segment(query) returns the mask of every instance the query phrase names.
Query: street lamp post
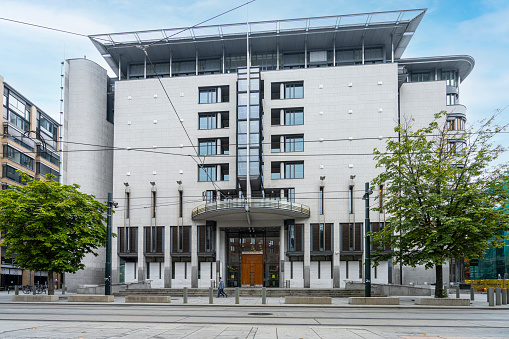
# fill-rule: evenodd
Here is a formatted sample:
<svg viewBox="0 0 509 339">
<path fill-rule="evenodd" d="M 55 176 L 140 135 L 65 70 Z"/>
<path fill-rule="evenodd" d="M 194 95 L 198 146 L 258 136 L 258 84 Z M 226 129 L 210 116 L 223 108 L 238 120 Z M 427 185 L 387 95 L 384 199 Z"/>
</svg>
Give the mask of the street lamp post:
<svg viewBox="0 0 509 339">
<path fill-rule="evenodd" d="M 118 204 L 112 200 L 112 193 L 108 193 L 107 208 L 107 230 L 106 255 L 105 278 L 105 295 L 111 295 L 111 232 L 111 224 L 112 210 L 112 206 L 117 207 Z"/>
<path fill-rule="evenodd" d="M 370 242 L 370 236 L 365 235 L 365 297 L 371 297 L 371 273 Z M 369 195 L 372 193 L 369 187 L 369 182 L 365 182 L 365 193 L 362 200 L 365 200 L 365 234 L 368 234 L 370 232 Z"/>
</svg>

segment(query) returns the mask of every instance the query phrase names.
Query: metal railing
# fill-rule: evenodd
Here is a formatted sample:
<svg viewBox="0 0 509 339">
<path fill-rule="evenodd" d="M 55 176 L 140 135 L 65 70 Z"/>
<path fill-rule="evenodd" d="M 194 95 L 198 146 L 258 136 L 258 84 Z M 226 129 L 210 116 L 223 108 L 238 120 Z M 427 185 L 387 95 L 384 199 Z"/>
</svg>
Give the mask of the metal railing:
<svg viewBox="0 0 509 339">
<path fill-rule="evenodd" d="M 255 209 L 268 209 L 288 211 L 299 213 L 309 217 L 310 215 L 310 208 L 302 204 L 293 202 L 262 198 L 239 199 L 231 199 L 219 201 L 217 200 L 194 208 L 192 212 L 192 219 L 202 214 L 216 211 L 238 209 L 250 210 Z"/>
</svg>

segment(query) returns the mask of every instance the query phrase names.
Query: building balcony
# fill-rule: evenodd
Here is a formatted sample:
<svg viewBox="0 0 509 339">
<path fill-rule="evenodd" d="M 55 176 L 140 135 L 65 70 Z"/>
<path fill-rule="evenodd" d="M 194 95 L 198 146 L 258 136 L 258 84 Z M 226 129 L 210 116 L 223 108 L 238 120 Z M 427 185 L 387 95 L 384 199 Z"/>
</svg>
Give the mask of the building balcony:
<svg viewBox="0 0 509 339">
<path fill-rule="evenodd" d="M 310 209 L 309 207 L 299 203 L 270 199 L 260 198 L 253 198 L 249 199 L 231 199 L 203 204 L 193 209 L 192 214 L 192 220 L 228 219 L 245 218 L 241 215 L 248 214 L 251 219 L 263 220 L 272 219 L 285 219 L 308 218 L 310 215 Z"/>
</svg>

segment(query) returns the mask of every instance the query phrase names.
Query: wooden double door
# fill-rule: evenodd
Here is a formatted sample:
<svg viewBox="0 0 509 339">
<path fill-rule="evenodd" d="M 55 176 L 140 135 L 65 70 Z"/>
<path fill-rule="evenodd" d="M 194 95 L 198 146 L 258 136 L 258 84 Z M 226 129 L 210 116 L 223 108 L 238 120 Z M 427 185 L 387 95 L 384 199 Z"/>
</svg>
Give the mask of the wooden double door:
<svg viewBox="0 0 509 339">
<path fill-rule="evenodd" d="M 242 286 L 263 286 L 263 254 L 258 254 L 242 253 Z"/>
</svg>

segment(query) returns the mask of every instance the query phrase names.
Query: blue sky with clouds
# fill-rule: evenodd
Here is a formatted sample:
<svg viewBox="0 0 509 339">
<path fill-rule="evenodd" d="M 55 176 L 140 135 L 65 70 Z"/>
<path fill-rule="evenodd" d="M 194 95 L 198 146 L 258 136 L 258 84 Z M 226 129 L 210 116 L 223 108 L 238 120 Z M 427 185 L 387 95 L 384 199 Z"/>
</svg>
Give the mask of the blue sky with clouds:
<svg viewBox="0 0 509 339">
<path fill-rule="evenodd" d="M 427 8 L 427 12 L 403 57 L 416 57 L 464 54 L 472 55 L 476 61 L 475 68 L 460 88 L 460 103 L 467 105 L 469 122 L 487 117 L 509 105 L 509 70 L 507 58 L 509 54 L 509 0 L 398 0 L 374 1 L 316 0 L 312 1 L 292 0 L 257 0 L 248 6 L 207 23 L 214 24 L 253 21 L 296 18 L 406 9 Z M 72 1 L 62 0 L 0 0 L 0 17 L 38 24 L 88 35 L 93 34 L 190 26 L 241 4 L 246 1 L 202 0 L 198 1 L 182 0 L 163 1 L 105 0 Z M 60 93 L 60 63 L 66 58 L 86 57 L 108 68 L 88 38 L 34 28 L 0 20 L 0 75 L 10 84 L 46 112 L 58 120 Z M 500 114 L 499 123 L 509 123 L 509 107 Z M 509 134 L 499 136 L 497 142 L 509 147 Z M 505 154 L 504 161 L 509 161 L 509 155 Z"/>
</svg>

